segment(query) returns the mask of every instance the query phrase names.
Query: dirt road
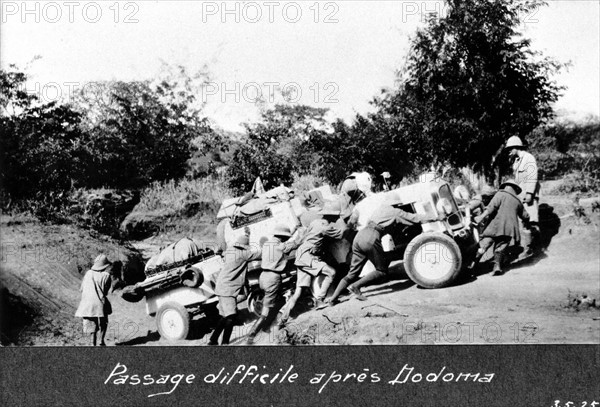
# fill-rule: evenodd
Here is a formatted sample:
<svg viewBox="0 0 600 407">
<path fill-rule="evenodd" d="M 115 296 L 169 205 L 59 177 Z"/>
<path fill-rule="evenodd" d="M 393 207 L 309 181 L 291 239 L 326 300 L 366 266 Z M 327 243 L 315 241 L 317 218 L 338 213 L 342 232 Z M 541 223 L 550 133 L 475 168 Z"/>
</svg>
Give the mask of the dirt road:
<svg viewBox="0 0 600 407">
<path fill-rule="evenodd" d="M 364 290 L 369 301 L 349 300 L 321 311 L 301 310 L 285 330 L 272 329 L 271 334 L 259 334 L 256 343 L 260 345 L 305 344 L 457 344 L 600 343 L 600 291 L 599 214 L 590 214 L 591 224 L 572 217 L 566 209 L 557 213 L 562 219 L 559 231 L 552 239 L 545 254 L 521 264 L 514 264 L 504 276 L 492 277 L 488 266 L 482 265 L 475 278 L 463 278 L 456 286 L 435 290 L 420 289 L 404 276 L 401 264 L 394 264 L 394 280 Z M 20 345 L 86 345 L 86 339 L 81 337 L 80 321 L 71 315 L 77 305 L 79 278 L 76 261 L 71 261 L 67 268 L 59 258 L 22 265 L 32 256 L 19 257 L 14 255 L 3 261 L 3 283 L 23 300 L 22 306 L 31 311 L 30 319 L 18 335 Z M 114 312 L 110 319 L 107 341 L 109 345 L 160 345 L 194 346 L 206 344 L 214 322 L 201 317 L 193 321 L 189 339 L 174 343 L 165 341 L 158 335 L 154 319 L 146 315 L 144 301 L 132 304 L 121 299 L 118 292 L 111 296 Z M 90 246 L 74 229 L 62 227 L 52 232 L 41 226 L 29 226 L 21 224 L 9 229 L 8 239 L 19 247 L 25 239 L 33 246 L 55 241 L 61 236 L 68 243 L 78 239 L 80 243 L 74 250 Z M 232 339 L 234 345 L 242 345 L 253 320 L 246 314 L 247 324 L 236 326 Z M 595 300 L 597 306 L 576 303 L 585 296 Z M 29 291 L 38 292 L 36 305 L 32 307 Z M 100 247 L 88 247 L 89 257 Z M 148 242 L 142 242 L 146 250 L 152 249 Z"/>
<path fill-rule="evenodd" d="M 576 304 L 577 300 L 587 296 L 597 301 L 600 297 L 600 265 L 598 217 L 588 225 L 567 215 L 559 232 L 552 240 L 545 254 L 514 265 L 504 276 L 491 276 L 489 265 L 481 265 L 475 278 L 464 278 L 455 286 L 437 290 L 420 289 L 405 277 L 400 263 L 393 265 L 394 280 L 365 290 L 368 301 L 347 300 L 334 307 L 318 311 L 302 310 L 284 332 L 275 328 L 258 336 L 256 343 L 261 345 L 304 344 L 463 344 L 566 343 L 600 343 L 600 309 Z M 130 345 L 205 345 L 212 321 L 201 318 L 193 323 L 189 340 L 169 344 L 158 336 L 153 319 L 140 312 L 144 308 L 142 304 L 128 304 L 121 301 L 116 306 L 127 310 L 129 318 L 122 321 L 129 329 L 127 337 L 121 337 L 119 343 Z M 247 318 L 247 324 L 235 327 L 232 344 L 243 344 L 252 323 L 252 318 Z"/>
</svg>

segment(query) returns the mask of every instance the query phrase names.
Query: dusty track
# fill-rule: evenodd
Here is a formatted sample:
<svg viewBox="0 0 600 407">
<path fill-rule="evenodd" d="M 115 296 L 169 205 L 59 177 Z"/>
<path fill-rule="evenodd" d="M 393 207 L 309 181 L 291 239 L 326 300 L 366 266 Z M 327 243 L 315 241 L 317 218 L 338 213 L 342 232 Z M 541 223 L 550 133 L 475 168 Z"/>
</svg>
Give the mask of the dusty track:
<svg viewBox="0 0 600 407">
<path fill-rule="evenodd" d="M 365 290 L 369 301 L 345 300 L 335 307 L 317 311 L 300 312 L 285 331 L 275 329 L 269 334 L 262 334 L 257 339 L 258 345 L 293 344 L 435 344 L 592 343 L 600 342 L 600 309 L 571 306 L 570 300 L 585 294 L 598 300 L 600 296 L 599 214 L 588 213 L 592 222 L 587 224 L 569 215 L 569 203 L 557 200 L 552 203 L 562 220 L 560 230 L 550 243 L 545 254 L 521 264 L 515 264 L 505 276 L 493 277 L 485 264 L 479 268 L 477 277 L 470 279 L 464 278 L 455 286 L 437 290 L 424 290 L 414 285 L 403 275 L 401 263 L 393 266 L 395 280 Z M 84 271 L 95 254 L 101 251 L 115 253 L 122 249 L 110 240 L 90 236 L 87 232 L 68 226 L 45 226 L 32 222 L 10 222 L 4 219 L 2 225 L 2 282 L 19 301 L 25 313 L 32 316 L 13 333 L 22 345 L 82 345 L 88 343 L 81 335 L 80 320 L 72 316 L 79 301 L 80 271 Z M 146 315 L 144 302 L 133 304 L 123 301 L 117 291 L 111 296 L 114 312 L 110 319 L 107 341 L 109 345 L 168 345 L 195 346 L 205 344 L 213 322 L 203 318 L 193 321 L 190 339 L 174 343 L 164 341 L 157 333 L 154 319 Z M 243 344 L 252 321 L 246 314 L 246 325 L 236 326 L 232 339 L 234 345 Z M 152 251 L 154 241 L 140 242 L 144 250 Z"/>
</svg>

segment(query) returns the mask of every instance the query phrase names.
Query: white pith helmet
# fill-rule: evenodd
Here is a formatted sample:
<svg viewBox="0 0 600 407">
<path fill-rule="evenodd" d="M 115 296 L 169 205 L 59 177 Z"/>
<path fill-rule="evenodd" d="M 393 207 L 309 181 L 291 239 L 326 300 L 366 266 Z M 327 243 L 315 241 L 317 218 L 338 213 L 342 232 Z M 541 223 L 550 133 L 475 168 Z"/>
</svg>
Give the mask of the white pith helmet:
<svg viewBox="0 0 600 407">
<path fill-rule="evenodd" d="M 511 136 L 508 140 L 506 144 L 506 149 L 511 148 L 523 148 L 524 146 L 522 140 L 517 136 Z"/>
</svg>

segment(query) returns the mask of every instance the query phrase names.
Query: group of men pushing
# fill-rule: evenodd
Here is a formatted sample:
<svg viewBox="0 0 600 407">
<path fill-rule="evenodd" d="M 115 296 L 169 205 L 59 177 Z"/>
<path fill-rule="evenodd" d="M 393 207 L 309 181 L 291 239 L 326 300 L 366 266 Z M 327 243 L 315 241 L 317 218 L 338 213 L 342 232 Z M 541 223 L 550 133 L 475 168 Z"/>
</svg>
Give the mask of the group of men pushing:
<svg viewBox="0 0 600 407">
<path fill-rule="evenodd" d="M 306 230 L 296 240 L 290 240 L 294 232 L 284 225 L 277 225 L 271 238 L 263 244 L 260 250 L 249 250 L 249 235 L 240 236 L 234 245 L 224 252 L 224 265 L 217 279 L 215 291 L 219 298 L 219 310 L 221 317 L 209 341 L 209 345 L 216 345 L 222 333 L 221 345 L 229 343 L 237 312 L 237 296 L 241 294 L 245 283 L 248 261 L 261 260 L 262 272 L 259 279 L 260 288 L 265 292 L 261 315 L 252 327 L 247 339 L 247 344 L 252 344 L 257 334 L 262 330 L 268 330 L 276 317 L 276 306 L 282 293 L 282 274 L 286 268 L 287 256 L 296 249 L 295 265 L 297 269 L 296 289 L 284 307 L 278 326 L 285 326 L 293 309 L 305 290 L 311 286 L 312 279 L 320 274 L 324 276 L 315 300 L 315 309 L 335 306 L 344 291 L 348 290 L 353 298 L 365 301 L 360 289 L 388 275 L 389 263 L 385 256 L 382 241 L 383 236 L 413 225 L 445 220 L 444 213 L 437 216 L 413 214 L 388 204 L 382 204 L 371 213 L 366 224 L 360 226 L 356 210 L 352 216 L 342 215 L 342 206 L 339 201 L 326 202 L 321 210 L 306 212 L 310 220 L 300 219 Z M 510 243 L 520 244 L 519 217 L 525 226 L 535 232 L 537 227 L 537 167 L 535 167 L 535 181 L 531 183 L 528 175 L 533 171 L 528 155 L 523 154 L 519 137 L 509 139 L 507 146 L 511 155 L 516 156 L 515 175 L 522 177 L 520 184 L 526 187 L 525 192 L 516 180 L 505 181 L 480 215 L 475 218 L 478 223 L 490 218 L 490 220 L 482 235 L 475 261 L 477 261 L 494 244 L 494 275 L 501 275 L 506 250 Z M 351 265 L 348 273 L 338 284 L 332 296 L 325 302 L 325 297 L 336 275 L 336 269 L 323 260 L 323 250 L 328 240 L 343 238 L 348 228 L 356 228 L 358 232 L 353 239 Z M 373 263 L 375 270 L 358 279 L 367 260 Z M 353 194 L 348 194 L 349 201 L 347 207 L 351 209 L 359 197 Z M 523 193 L 527 194 L 522 198 L 518 197 Z M 525 171 L 529 174 L 519 174 Z"/>
<path fill-rule="evenodd" d="M 286 266 L 287 256 L 291 251 L 296 250 L 295 265 L 297 269 L 296 288 L 292 296 L 285 305 L 279 323 L 281 327 L 285 326 L 291 312 L 305 290 L 309 288 L 314 277 L 323 274 L 323 279 L 315 296 L 315 305 L 317 309 L 338 304 L 338 298 L 346 288 L 359 300 L 364 300 L 359 288 L 387 275 L 388 263 L 385 259 L 381 239 L 394 228 L 444 219 L 441 217 L 432 217 L 409 213 L 389 205 L 384 205 L 373 215 L 371 220 L 356 236 L 353 242 L 351 267 L 348 275 L 341 280 L 332 296 L 325 303 L 325 297 L 336 275 L 336 269 L 323 260 L 324 247 L 329 239 L 342 239 L 348 227 L 344 222 L 338 222 L 342 211 L 339 201 L 325 203 L 323 209 L 318 212 L 319 218 L 312 220 L 306 229 L 297 240 L 290 240 L 294 231 L 283 225 L 277 225 L 270 240 L 265 242 L 260 250 L 249 250 L 249 239 L 247 235 L 240 237 L 232 247 L 224 252 L 224 265 L 217 279 L 215 291 L 219 298 L 219 309 L 221 317 L 209 341 L 210 346 L 218 344 L 219 337 L 223 334 L 221 344 L 228 344 L 237 312 L 236 297 L 242 293 L 248 262 L 261 259 L 262 272 L 259 279 L 260 287 L 265 293 L 261 315 L 251 329 L 247 341 L 250 345 L 261 330 L 268 330 L 273 321 L 277 302 L 281 295 L 282 274 Z M 356 282 L 360 273 L 367 260 L 371 260 L 377 269 Z"/>
</svg>

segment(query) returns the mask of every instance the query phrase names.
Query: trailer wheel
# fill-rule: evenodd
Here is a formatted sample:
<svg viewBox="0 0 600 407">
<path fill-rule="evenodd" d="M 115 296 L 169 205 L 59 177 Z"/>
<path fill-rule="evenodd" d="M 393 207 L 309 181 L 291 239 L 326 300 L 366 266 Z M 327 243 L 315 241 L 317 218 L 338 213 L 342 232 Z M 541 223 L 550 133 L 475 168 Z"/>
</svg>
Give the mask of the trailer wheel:
<svg viewBox="0 0 600 407">
<path fill-rule="evenodd" d="M 181 304 L 170 302 L 161 306 L 156 315 L 156 321 L 158 330 L 161 336 L 162 337 L 170 341 L 185 339 L 189 333 L 190 315 L 186 309 Z"/>
<path fill-rule="evenodd" d="M 459 248 L 455 241 L 446 235 L 441 233 L 425 233 L 417 236 L 409 243 L 404 254 L 404 266 L 409 278 L 423 288 L 441 288 L 449 285 L 458 277 L 462 264 L 462 256 Z"/>
<path fill-rule="evenodd" d="M 247 307 L 249 311 L 253 313 L 260 318 L 262 312 L 264 296 L 264 291 L 259 289 L 253 289 L 250 293 L 247 299 Z"/>
</svg>

